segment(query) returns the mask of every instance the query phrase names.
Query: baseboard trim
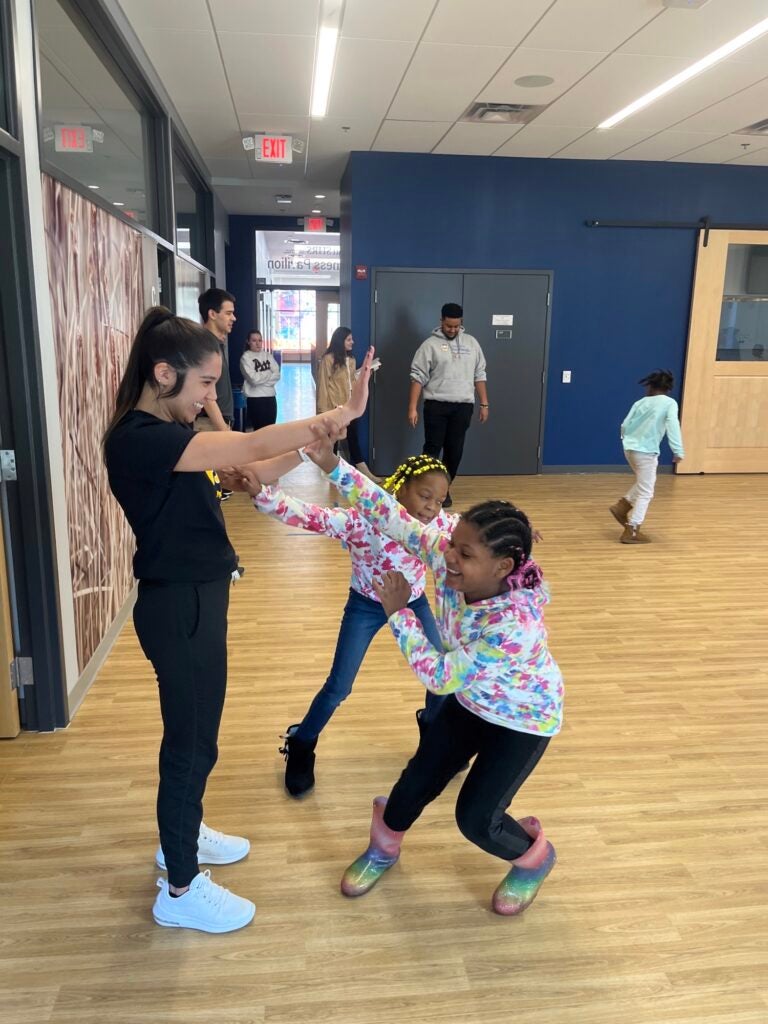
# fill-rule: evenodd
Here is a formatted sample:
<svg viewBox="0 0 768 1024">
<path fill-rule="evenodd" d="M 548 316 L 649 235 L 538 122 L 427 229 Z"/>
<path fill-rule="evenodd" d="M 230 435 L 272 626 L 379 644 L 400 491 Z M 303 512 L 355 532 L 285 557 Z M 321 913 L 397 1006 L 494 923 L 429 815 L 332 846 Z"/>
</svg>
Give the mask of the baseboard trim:
<svg viewBox="0 0 768 1024">
<path fill-rule="evenodd" d="M 98 646 L 68 697 L 68 708 L 70 723 L 83 701 L 118 637 L 134 606 L 137 594 L 137 587 L 135 584 L 107 632 Z"/>
<path fill-rule="evenodd" d="M 542 465 L 540 470 L 541 474 L 558 474 L 562 475 L 587 474 L 632 474 L 631 468 L 626 464 L 619 464 L 615 465 L 580 465 L 566 466 Z M 658 474 L 670 474 L 674 471 L 672 465 L 659 465 Z"/>
</svg>

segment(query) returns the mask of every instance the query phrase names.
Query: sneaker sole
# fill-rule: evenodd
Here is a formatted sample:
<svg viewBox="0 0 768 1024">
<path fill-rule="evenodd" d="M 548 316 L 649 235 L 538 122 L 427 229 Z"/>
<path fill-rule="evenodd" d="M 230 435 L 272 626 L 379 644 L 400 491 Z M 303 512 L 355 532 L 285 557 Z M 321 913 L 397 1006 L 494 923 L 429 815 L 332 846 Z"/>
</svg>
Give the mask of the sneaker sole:
<svg viewBox="0 0 768 1024">
<path fill-rule="evenodd" d="M 211 926 L 203 926 L 198 922 L 180 917 L 173 920 L 167 920 L 160 918 L 153 913 L 153 917 L 156 924 L 163 927 L 179 928 L 183 928 L 200 931 L 213 934 L 220 934 L 239 930 L 251 923 L 256 913 L 256 909 L 254 905 L 253 911 L 246 917 L 238 923 L 223 925 L 219 927 Z"/>
</svg>

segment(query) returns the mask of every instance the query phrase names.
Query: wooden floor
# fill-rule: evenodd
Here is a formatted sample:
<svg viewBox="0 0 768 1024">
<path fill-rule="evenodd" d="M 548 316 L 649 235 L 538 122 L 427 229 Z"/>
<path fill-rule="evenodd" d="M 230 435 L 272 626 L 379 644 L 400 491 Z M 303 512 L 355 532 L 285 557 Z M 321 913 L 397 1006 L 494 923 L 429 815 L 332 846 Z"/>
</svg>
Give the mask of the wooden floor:
<svg viewBox="0 0 768 1024">
<path fill-rule="evenodd" d="M 277 735 L 300 716 L 328 669 L 347 585 L 347 557 L 333 542 L 296 533 L 257 515 L 240 495 L 228 502 L 225 514 L 247 575 L 232 593 L 230 690 L 221 735 L 221 756 L 206 798 L 206 819 L 211 826 L 248 835 L 254 845 L 247 861 L 215 871 L 215 878 L 258 903 L 252 926 L 223 937 L 159 928 L 152 923 L 155 779 L 159 721 L 154 681 L 128 625 L 71 727 L 54 735 L 28 735 L 0 744 L 0 1021 L 16 1024 L 231 1024 L 765 1024 L 768 1020 L 768 779 L 766 751 L 768 636 L 768 477 L 662 477 L 648 523 L 652 545 L 623 548 L 606 506 L 622 492 L 628 478 L 605 475 L 465 480 L 454 488 L 458 508 L 486 495 L 514 498 L 545 534 L 538 552 L 552 587 L 551 642 L 566 677 L 566 726 L 514 804 L 516 815 L 537 813 L 558 850 L 559 863 L 533 906 L 518 920 L 492 915 L 488 900 L 505 867 L 465 841 L 454 826 L 453 807 L 460 782 L 454 782 L 407 836 L 401 861 L 369 896 L 351 902 L 338 894 L 339 873 L 365 847 L 370 799 L 388 789 L 417 741 L 413 715 L 423 693 L 385 631 L 378 638 L 350 700 L 340 709 L 318 746 L 318 787 L 304 802 L 294 802 L 283 793 Z M 293 477 L 294 492 L 328 498 L 310 466 Z"/>
</svg>

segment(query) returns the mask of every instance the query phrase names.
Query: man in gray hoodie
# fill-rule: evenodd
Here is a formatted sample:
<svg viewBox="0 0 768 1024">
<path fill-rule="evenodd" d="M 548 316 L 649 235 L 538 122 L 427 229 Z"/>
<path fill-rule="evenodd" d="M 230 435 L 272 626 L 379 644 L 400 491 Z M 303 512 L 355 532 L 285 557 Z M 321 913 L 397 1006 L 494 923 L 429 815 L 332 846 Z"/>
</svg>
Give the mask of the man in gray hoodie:
<svg viewBox="0 0 768 1024">
<path fill-rule="evenodd" d="M 416 351 L 411 365 L 408 421 L 414 429 L 418 423 L 418 401 L 423 392 L 423 404 L 425 439 L 423 453 L 443 460 L 452 481 L 457 473 L 463 451 L 465 435 L 471 421 L 476 392 L 480 402 L 479 419 L 482 424 L 488 419 L 489 407 L 486 384 L 486 361 L 478 341 L 463 329 L 463 308 L 454 302 L 442 306 L 440 324 Z M 449 508 L 452 502 L 449 494 L 443 506 Z"/>
</svg>

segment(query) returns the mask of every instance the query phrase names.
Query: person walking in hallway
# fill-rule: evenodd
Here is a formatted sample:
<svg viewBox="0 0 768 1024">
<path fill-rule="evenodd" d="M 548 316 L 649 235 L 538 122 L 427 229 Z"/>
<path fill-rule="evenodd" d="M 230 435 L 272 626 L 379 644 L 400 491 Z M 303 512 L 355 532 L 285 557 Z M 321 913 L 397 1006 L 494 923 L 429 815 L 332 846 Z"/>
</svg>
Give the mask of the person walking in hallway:
<svg viewBox="0 0 768 1024">
<path fill-rule="evenodd" d="M 418 425 L 418 402 L 423 392 L 424 438 L 423 453 L 442 460 L 449 472 L 451 480 L 455 478 L 462 458 L 465 436 L 471 422 L 476 392 L 480 402 L 479 419 L 482 424 L 488 420 L 489 408 L 486 381 L 486 361 L 478 341 L 463 329 L 463 308 L 457 303 L 447 303 L 442 307 L 440 324 L 418 348 L 411 363 L 408 420 L 413 429 Z M 453 503 L 449 493 L 443 507 L 448 507 Z"/>
</svg>

